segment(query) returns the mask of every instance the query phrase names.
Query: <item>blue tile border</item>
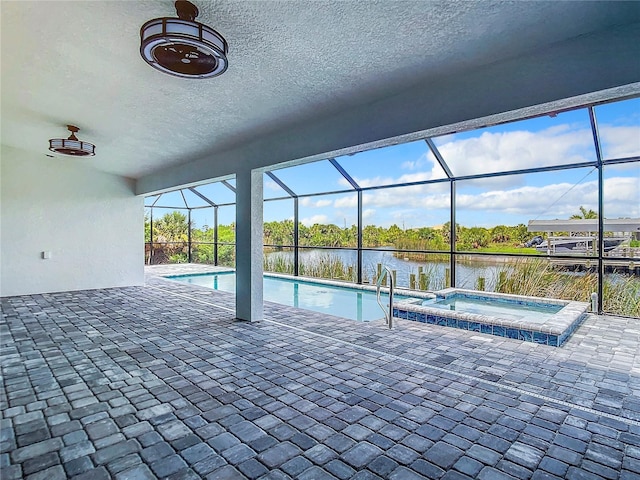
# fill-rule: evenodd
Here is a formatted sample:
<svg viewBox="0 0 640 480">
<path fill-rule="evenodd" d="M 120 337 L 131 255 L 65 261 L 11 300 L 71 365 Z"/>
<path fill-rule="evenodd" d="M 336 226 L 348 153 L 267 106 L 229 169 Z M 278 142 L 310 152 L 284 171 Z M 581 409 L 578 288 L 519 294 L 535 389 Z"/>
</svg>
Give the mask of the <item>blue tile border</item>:
<svg viewBox="0 0 640 480">
<path fill-rule="evenodd" d="M 546 333 L 538 332 L 532 332 L 533 336 L 533 342 L 546 345 L 548 341 L 548 336 Z"/>
<path fill-rule="evenodd" d="M 581 316 L 564 332 L 561 335 L 525 329 L 518 329 L 501 326 L 455 319 L 429 314 L 410 314 L 415 312 L 408 312 L 402 309 L 394 308 L 394 316 L 401 319 L 406 319 L 417 322 L 440 326 L 444 326 L 466 330 L 473 332 L 487 334 L 541 344 L 557 347 L 562 346 L 571 335 L 582 322 L 586 315 Z"/>
<path fill-rule="evenodd" d="M 518 339 L 524 341 L 533 342 L 533 332 L 526 330 L 521 330 L 518 330 Z"/>
<path fill-rule="evenodd" d="M 518 339 L 519 335 L 519 330 L 514 328 L 507 328 L 506 331 L 506 336 L 507 338 Z"/>
<path fill-rule="evenodd" d="M 502 318 L 493 318 L 488 316 L 440 309 L 412 301 L 400 301 L 394 305 L 394 316 L 403 319 L 440 326 L 445 326 L 485 334 L 556 347 L 562 346 L 583 321 L 586 316 L 589 304 L 584 302 L 574 302 L 555 299 L 537 299 L 533 297 L 521 297 L 514 295 L 505 295 L 506 299 L 501 299 L 499 294 L 491 292 L 477 292 L 458 289 L 448 289 L 435 293 L 442 298 L 462 291 L 467 298 L 489 298 L 493 301 L 515 303 L 523 305 L 532 305 L 538 303 L 549 303 L 562 306 L 561 310 L 548 321 L 543 324 L 532 326 Z"/>
</svg>

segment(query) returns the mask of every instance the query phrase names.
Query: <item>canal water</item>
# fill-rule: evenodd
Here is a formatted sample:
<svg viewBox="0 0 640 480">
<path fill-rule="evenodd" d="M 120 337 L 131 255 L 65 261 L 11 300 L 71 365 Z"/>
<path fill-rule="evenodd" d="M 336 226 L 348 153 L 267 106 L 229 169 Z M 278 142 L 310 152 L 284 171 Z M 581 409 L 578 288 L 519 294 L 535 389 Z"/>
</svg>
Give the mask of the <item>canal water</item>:
<svg viewBox="0 0 640 480">
<path fill-rule="evenodd" d="M 445 288 L 445 273 L 450 267 L 449 262 L 445 261 L 418 262 L 395 256 L 393 251 L 363 251 L 363 279 L 370 283 L 374 283 L 378 264 L 384 265 L 396 271 L 397 287 L 409 287 L 410 274 L 418 275 L 420 266 L 427 276 L 429 284 L 427 290 L 436 290 Z M 508 268 L 505 264 L 503 257 L 490 258 L 485 256 L 478 260 L 470 260 L 466 258 L 456 263 L 456 287 L 475 289 L 479 277 L 485 278 L 485 290 L 490 291 L 495 289 L 499 272 Z M 347 250 L 300 249 L 299 254 L 301 263 L 317 263 L 330 257 L 340 259 L 345 265 L 350 266 L 355 270 L 357 262 L 357 250 Z M 264 254 L 269 258 L 279 257 L 284 260 L 293 262 L 293 251 L 276 251 Z"/>
</svg>

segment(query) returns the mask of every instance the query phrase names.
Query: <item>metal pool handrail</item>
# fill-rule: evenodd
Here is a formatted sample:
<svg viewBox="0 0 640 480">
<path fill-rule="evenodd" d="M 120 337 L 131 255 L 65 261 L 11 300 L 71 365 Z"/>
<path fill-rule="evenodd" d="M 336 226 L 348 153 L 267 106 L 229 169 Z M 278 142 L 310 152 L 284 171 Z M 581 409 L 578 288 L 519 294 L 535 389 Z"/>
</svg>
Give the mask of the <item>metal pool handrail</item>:
<svg viewBox="0 0 640 480">
<path fill-rule="evenodd" d="M 392 272 L 390 268 L 386 266 L 382 266 L 383 271 L 381 273 L 376 283 L 376 298 L 379 305 L 383 310 L 388 328 L 391 329 L 393 328 L 393 301 L 394 283 L 393 276 Z M 381 284 L 386 274 L 389 279 L 389 307 L 388 312 L 385 308 L 380 299 Z"/>
</svg>

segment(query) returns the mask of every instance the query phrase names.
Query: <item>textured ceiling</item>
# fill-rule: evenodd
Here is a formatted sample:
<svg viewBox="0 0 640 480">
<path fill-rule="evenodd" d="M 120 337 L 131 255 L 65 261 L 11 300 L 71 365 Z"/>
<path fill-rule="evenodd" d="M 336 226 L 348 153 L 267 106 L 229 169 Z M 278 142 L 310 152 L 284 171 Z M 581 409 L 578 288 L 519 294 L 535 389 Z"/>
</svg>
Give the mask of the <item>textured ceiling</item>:
<svg viewBox="0 0 640 480">
<path fill-rule="evenodd" d="M 172 1 L 1 2 L 2 68 L 2 144 L 47 155 L 47 139 L 67 136 L 66 123 L 80 126 L 79 138 L 97 144 L 97 157 L 79 160 L 103 171 L 138 178 L 172 166 L 238 147 L 246 142 L 389 97 L 421 83 L 458 77 L 486 66 L 546 50 L 570 40 L 612 27 L 639 21 L 637 2 L 510 2 L 486 0 L 479 2 L 425 1 L 195 1 L 201 12 L 197 20 L 218 30 L 229 42 L 229 70 L 217 79 L 187 80 L 164 75 L 150 68 L 139 56 L 139 28 L 147 19 L 176 15 Z"/>
</svg>

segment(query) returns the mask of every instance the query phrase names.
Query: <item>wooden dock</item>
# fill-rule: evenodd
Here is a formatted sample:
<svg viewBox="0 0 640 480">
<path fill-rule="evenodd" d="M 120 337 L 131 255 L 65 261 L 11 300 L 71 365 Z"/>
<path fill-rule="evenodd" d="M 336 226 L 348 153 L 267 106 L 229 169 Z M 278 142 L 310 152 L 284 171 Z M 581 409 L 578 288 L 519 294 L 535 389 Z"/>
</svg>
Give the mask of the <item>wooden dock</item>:
<svg viewBox="0 0 640 480">
<path fill-rule="evenodd" d="M 553 267 L 574 271 L 593 271 L 597 270 L 598 264 L 597 258 L 589 257 L 582 257 L 576 256 L 576 259 L 556 259 L 551 257 L 549 260 Z M 605 256 L 605 273 L 622 273 L 640 276 L 640 257 L 630 258 L 627 260 L 607 260 Z"/>
</svg>

